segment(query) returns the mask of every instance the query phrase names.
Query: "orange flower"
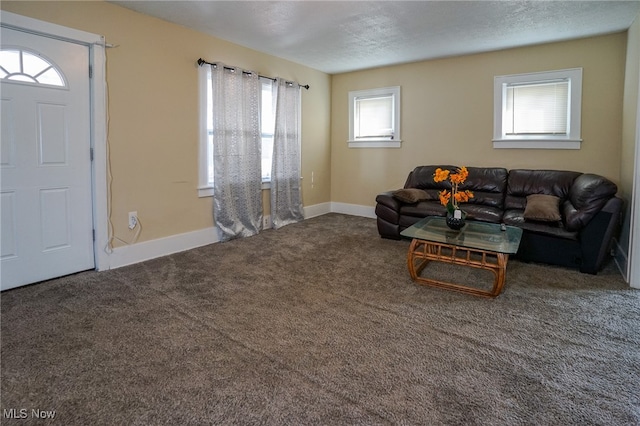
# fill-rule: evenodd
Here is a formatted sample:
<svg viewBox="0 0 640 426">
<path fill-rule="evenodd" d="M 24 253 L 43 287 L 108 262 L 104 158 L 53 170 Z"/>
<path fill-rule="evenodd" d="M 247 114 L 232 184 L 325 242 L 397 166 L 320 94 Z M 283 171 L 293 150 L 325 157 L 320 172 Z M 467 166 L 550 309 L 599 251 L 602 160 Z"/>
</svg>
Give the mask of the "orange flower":
<svg viewBox="0 0 640 426">
<path fill-rule="evenodd" d="M 459 169 L 459 174 L 463 176 L 463 182 L 467 178 L 469 173 L 466 167 L 464 166 Z"/>
<path fill-rule="evenodd" d="M 450 171 L 437 168 L 434 175 L 434 181 L 436 182 L 440 182 L 444 181 L 449 177 Z"/>
<path fill-rule="evenodd" d="M 464 182 L 468 176 L 468 171 L 465 167 L 461 167 L 463 168 L 458 169 L 458 173 L 450 175 L 450 179 L 452 183 L 456 184 L 460 184 Z"/>
<path fill-rule="evenodd" d="M 450 171 L 439 168 L 436 169 L 433 178 L 435 182 L 441 182 L 449 179 L 452 187 L 450 193 L 448 190 L 444 190 L 439 193 L 439 199 L 442 205 L 446 206 L 449 211 L 452 211 L 458 208 L 458 203 L 465 202 L 474 197 L 474 193 L 468 190 L 462 191 L 458 191 L 458 185 L 464 183 L 470 173 L 465 166 L 458 168 L 456 173 L 450 173 Z"/>
<path fill-rule="evenodd" d="M 464 190 L 466 191 L 456 192 L 454 195 L 454 199 L 458 202 L 467 202 L 469 199 L 474 197 L 473 193 L 468 190 Z"/>
<path fill-rule="evenodd" d="M 444 190 L 439 192 L 439 198 L 442 205 L 445 206 L 448 204 L 451 197 L 451 193 L 450 193 L 446 190 Z"/>
<path fill-rule="evenodd" d="M 455 184 L 459 184 L 464 182 L 464 178 L 459 174 L 451 174 L 450 177 L 451 182 Z"/>
</svg>

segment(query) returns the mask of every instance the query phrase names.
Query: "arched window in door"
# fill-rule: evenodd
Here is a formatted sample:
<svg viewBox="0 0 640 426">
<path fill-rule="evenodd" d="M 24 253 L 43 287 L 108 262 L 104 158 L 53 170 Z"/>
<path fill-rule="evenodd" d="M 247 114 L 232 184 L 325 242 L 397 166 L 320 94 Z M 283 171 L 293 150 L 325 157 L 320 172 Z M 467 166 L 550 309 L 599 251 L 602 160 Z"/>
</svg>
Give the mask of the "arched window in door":
<svg viewBox="0 0 640 426">
<path fill-rule="evenodd" d="M 28 83 L 51 86 L 62 87 L 67 87 L 61 70 L 49 61 L 38 54 L 24 49 L 16 48 L 5 48 L 0 51 L 0 79 L 17 82 Z"/>
</svg>

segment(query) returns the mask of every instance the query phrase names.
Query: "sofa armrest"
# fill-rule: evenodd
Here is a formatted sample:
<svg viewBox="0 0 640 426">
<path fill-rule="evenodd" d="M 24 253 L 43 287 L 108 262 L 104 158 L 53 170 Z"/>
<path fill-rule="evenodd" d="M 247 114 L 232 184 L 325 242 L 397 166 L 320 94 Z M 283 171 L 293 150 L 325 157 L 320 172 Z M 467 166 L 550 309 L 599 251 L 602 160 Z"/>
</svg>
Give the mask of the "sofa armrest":
<svg viewBox="0 0 640 426">
<path fill-rule="evenodd" d="M 376 206 L 375 211 L 377 218 L 377 225 L 380 236 L 385 238 L 400 240 L 400 227 L 399 223 L 400 219 L 400 214 L 401 202 L 392 196 L 394 191 L 388 191 L 378 195 L 376 198 Z"/>
<path fill-rule="evenodd" d="M 612 182 L 604 177 L 592 174 L 584 174 L 576 178 L 570 190 L 568 200 L 564 202 L 563 210 L 566 228 L 571 231 L 578 231 L 585 227 L 612 197 L 614 197 L 617 191 L 617 186 Z"/>
<path fill-rule="evenodd" d="M 395 211 L 399 211 L 401 204 L 393 195 L 393 191 L 387 191 L 380 194 L 376 196 L 376 203 L 384 206 L 391 210 Z"/>
</svg>

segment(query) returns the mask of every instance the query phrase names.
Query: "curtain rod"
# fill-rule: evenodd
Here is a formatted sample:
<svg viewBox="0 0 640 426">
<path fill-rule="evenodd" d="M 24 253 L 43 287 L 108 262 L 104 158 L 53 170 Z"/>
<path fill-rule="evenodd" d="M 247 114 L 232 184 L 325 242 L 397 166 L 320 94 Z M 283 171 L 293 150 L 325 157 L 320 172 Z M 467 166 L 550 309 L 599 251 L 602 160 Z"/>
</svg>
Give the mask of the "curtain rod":
<svg viewBox="0 0 640 426">
<path fill-rule="evenodd" d="M 199 58 L 197 62 L 199 66 L 201 66 L 205 64 L 217 66 L 219 64 L 208 62 L 201 58 Z M 260 77 L 269 79 L 273 81 L 277 80 L 274 78 L 261 75 L 257 75 Z M 299 86 L 304 88 L 308 90 L 310 89 L 310 87 L 307 83 L 307 85 L 303 85 L 298 83 Z M 242 71 L 247 74 L 251 74 L 251 72 L 247 71 Z M 223 67 L 226 69 L 232 69 L 234 68 L 227 67 Z"/>
</svg>

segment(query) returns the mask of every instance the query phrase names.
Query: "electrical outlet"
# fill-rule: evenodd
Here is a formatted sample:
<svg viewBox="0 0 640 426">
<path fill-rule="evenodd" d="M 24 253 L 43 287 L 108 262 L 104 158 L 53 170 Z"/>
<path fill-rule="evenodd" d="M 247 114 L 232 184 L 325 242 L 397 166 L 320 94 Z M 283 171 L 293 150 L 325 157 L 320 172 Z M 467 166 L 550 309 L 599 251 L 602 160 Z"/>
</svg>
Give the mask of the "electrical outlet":
<svg viewBox="0 0 640 426">
<path fill-rule="evenodd" d="M 271 228 L 271 220 L 270 216 L 263 216 L 263 229 L 266 229 Z"/>
<path fill-rule="evenodd" d="M 133 211 L 135 212 L 129 212 L 128 215 L 128 226 L 131 230 L 135 228 L 138 224 L 137 212 Z"/>
</svg>

